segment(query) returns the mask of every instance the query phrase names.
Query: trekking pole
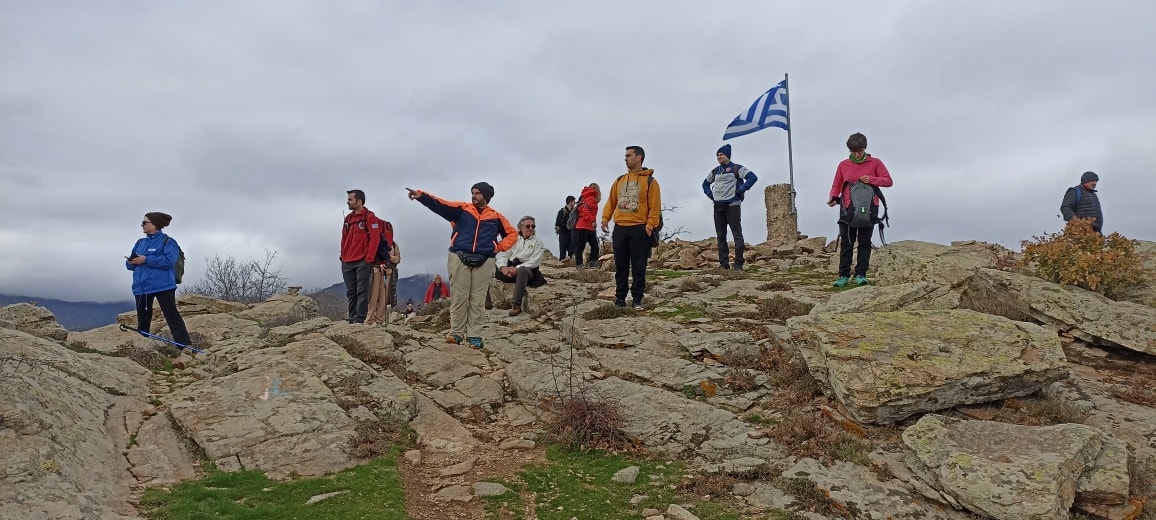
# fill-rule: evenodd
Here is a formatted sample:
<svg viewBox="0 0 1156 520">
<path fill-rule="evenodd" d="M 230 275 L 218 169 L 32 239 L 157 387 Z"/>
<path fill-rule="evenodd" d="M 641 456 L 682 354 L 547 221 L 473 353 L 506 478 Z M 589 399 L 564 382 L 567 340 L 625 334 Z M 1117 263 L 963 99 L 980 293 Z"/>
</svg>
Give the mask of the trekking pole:
<svg viewBox="0 0 1156 520">
<path fill-rule="evenodd" d="M 126 325 L 122 324 L 118 327 L 123 331 L 133 331 L 146 337 L 164 342 L 176 346 L 179 350 L 183 350 L 187 349 L 194 353 L 204 353 L 205 351 L 194 347 L 190 345 L 185 345 L 164 337 L 147 332 L 141 331 L 139 329 Z"/>
</svg>

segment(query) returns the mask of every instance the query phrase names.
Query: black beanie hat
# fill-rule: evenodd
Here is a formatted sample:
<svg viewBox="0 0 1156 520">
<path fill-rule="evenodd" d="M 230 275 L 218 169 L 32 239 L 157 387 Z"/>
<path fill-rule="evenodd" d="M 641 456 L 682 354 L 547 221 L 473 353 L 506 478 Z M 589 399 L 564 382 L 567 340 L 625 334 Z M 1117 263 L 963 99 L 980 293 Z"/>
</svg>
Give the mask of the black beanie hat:
<svg viewBox="0 0 1156 520">
<path fill-rule="evenodd" d="M 725 155 L 730 160 L 732 149 L 730 144 L 726 144 L 718 149 L 716 153 L 721 153 Z"/>
<path fill-rule="evenodd" d="M 483 181 L 484 182 L 479 182 L 472 186 L 471 190 L 476 189 L 480 192 L 487 203 L 491 200 L 494 195 L 494 188 L 490 185 Z"/>
<path fill-rule="evenodd" d="M 1085 184 L 1092 181 L 1098 181 L 1099 177 L 1095 172 L 1087 171 L 1082 174 L 1081 179 L 1081 184 Z"/>
</svg>

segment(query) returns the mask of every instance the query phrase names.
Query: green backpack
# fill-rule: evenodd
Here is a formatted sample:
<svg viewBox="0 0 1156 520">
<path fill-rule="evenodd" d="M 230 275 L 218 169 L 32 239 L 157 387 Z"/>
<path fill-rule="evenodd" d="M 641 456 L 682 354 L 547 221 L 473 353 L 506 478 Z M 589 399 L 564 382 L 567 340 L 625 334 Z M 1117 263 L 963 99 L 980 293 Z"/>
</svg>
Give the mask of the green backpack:
<svg viewBox="0 0 1156 520">
<path fill-rule="evenodd" d="M 177 261 L 174 267 L 175 273 L 175 283 L 180 284 L 182 283 L 186 259 L 185 254 L 178 244 L 178 253 L 179 253 Z M 170 237 L 166 236 L 162 248 L 166 247 Z"/>
</svg>

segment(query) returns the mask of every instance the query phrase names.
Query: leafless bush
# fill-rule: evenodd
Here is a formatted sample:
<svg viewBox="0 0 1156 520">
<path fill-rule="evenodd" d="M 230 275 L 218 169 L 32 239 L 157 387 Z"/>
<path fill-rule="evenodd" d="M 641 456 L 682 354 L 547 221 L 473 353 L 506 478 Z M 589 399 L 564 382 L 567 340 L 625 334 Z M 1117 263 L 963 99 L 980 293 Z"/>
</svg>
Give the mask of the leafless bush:
<svg viewBox="0 0 1156 520">
<path fill-rule="evenodd" d="M 700 279 L 696 277 L 688 277 L 682 279 L 679 285 L 679 290 L 685 292 L 697 292 L 706 289 L 707 285 Z"/>
<path fill-rule="evenodd" d="M 758 387 L 754 371 L 740 368 L 729 370 L 725 380 L 728 387 L 737 392 L 748 392 Z"/>
<path fill-rule="evenodd" d="M 606 303 L 592 309 L 584 313 L 582 317 L 587 320 L 604 319 L 611 319 L 620 317 L 634 315 L 634 310 L 628 307 L 618 307 L 610 303 Z"/>
<path fill-rule="evenodd" d="M 151 371 L 155 371 L 167 368 L 172 358 L 176 357 L 179 353 L 176 348 L 168 345 L 159 347 L 168 351 L 163 353 L 154 348 L 142 347 L 138 347 L 130 343 L 125 343 L 116 348 L 117 355 L 127 357 L 143 367 Z"/>
<path fill-rule="evenodd" d="M 590 387 L 579 385 L 571 391 L 557 392 L 544 397 L 541 403 L 544 408 L 553 414 L 546 424 L 546 433 L 553 440 L 561 445 L 572 448 L 589 449 L 615 449 L 625 446 L 628 440 L 622 430 L 625 424 L 625 416 L 617 403 L 596 393 Z"/>
<path fill-rule="evenodd" d="M 273 269 L 273 262 L 277 256 L 277 252 L 267 251 L 263 262 L 251 258 L 240 260 L 230 256 L 225 258 L 216 255 L 207 261 L 204 278 L 185 289 L 187 293 L 199 294 L 221 300 L 250 304 L 263 301 L 274 295 L 285 292 L 288 280 L 281 273 L 280 267 Z"/>
<path fill-rule="evenodd" d="M 756 310 L 751 312 L 740 313 L 740 316 L 759 320 L 763 320 L 779 322 L 784 322 L 791 317 L 805 315 L 810 312 L 814 305 L 797 301 L 780 295 L 774 295 L 769 298 L 763 299 L 759 299 L 756 303 Z"/>
<path fill-rule="evenodd" d="M 379 417 L 374 420 L 358 420 L 355 427 L 355 435 L 351 442 L 351 455 L 361 459 L 368 459 L 382 455 L 389 452 L 395 444 L 406 446 L 412 445 L 414 441 L 413 432 L 406 427 L 406 422 L 399 417 L 388 414 L 384 417 Z"/>
<path fill-rule="evenodd" d="M 792 289 L 791 284 L 785 281 L 779 280 L 774 280 L 757 286 L 756 289 L 762 291 L 788 291 Z"/>
<path fill-rule="evenodd" d="M 332 320 L 343 321 L 348 319 L 348 301 L 344 296 L 333 291 L 328 291 L 321 289 L 305 294 L 318 304 L 319 315 L 326 317 Z"/>
</svg>

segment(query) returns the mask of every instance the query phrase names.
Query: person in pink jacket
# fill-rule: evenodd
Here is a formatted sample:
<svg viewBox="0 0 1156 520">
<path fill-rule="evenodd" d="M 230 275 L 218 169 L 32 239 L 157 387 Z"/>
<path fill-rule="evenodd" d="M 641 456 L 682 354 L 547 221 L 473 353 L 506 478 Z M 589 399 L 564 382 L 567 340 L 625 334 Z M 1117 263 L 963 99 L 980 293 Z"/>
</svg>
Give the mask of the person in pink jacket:
<svg viewBox="0 0 1156 520">
<path fill-rule="evenodd" d="M 856 182 L 872 186 L 876 189 L 893 185 L 892 178 L 882 161 L 866 153 L 867 139 L 862 133 L 855 133 L 849 137 L 846 144 L 850 153 L 850 157 L 840 162 L 835 173 L 828 201 L 828 206 L 841 205 L 840 218 L 838 223 L 840 231 L 840 251 L 839 276 L 833 285 L 837 287 L 845 287 L 851 280 L 851 264 L 853 247 L 858 247 L 858 251 L 854 273 L 854 284 L 865 285 L 869 282 L 866 277 L 871 255 L 871 242 L 874 225 L 867 227 L 852 227 L 846 217 L 851 207 L 851 188 Z M 872 217 L 878 214 L 879 197 L 875 195 L 871 208 Z"/>
</svg>

